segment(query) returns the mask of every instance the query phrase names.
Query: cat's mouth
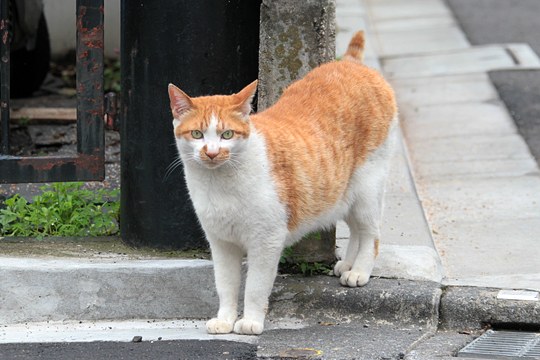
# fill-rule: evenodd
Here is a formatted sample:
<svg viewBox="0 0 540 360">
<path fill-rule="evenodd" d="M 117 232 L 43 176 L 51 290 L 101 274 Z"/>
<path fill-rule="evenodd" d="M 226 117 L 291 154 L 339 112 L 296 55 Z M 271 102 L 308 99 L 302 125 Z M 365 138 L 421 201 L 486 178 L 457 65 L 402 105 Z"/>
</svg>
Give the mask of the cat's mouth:
<svg viewBox="0 0 540 360">
<path fill-rule="evenodd" d="M 222 160 L 214 159 L 202 159 L 202 165 L 209 169 L 215 169 L 223 165 L 226 161 Z"/>
</svg>

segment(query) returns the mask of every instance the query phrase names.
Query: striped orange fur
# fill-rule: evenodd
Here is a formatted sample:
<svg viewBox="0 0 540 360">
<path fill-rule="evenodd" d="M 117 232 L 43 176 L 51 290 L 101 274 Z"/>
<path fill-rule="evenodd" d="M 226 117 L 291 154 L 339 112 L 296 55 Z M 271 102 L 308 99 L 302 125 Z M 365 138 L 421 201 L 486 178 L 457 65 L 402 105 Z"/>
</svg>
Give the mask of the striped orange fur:
<svg viewBox="0 0 540 360">
<path fill-rule="evenodd" d="M 276 104 L 262 113 L 253 115 L 251 120 L 255 128 L 265 135 L 274 174 L 282 201 L 288 205 L 289 213 L 289 228 L 293 229 L 306 218 L 315 217 L 335 204 L 343 195 L 353 172 L 365 160 L 367 155 L 386 139 L 390 125 L 397 111 L 393 92 L 376 71 L 358 63 L 347 61 L 339 61 L 318 67 L 301 80 L 288 87 Z"/>
</svg>

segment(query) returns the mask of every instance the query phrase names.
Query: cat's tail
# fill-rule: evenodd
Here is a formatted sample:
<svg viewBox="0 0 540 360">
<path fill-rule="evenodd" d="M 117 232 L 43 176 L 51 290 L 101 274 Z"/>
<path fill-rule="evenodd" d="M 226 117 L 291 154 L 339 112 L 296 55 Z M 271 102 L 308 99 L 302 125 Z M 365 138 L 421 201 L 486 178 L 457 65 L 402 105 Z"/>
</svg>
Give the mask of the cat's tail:
<svg viewBox="0 0 540 360">
<path fill-rule="evenodd" d="M 364 31 L 357 31 L 353 36 L 348 46 L 347 50 L 342 59 L 345 60 L 361 63 L 363 62 L 364 48 L 365 41 L 364 36 Z"/>
</svg>

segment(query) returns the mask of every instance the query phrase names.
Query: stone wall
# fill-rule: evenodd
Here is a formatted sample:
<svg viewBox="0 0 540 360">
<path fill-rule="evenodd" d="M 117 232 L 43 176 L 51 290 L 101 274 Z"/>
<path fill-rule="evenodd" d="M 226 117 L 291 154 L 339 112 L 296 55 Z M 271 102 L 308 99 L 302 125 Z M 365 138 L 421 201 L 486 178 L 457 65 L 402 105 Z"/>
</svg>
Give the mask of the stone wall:
<svg viewBox="0 0 540 360">
<path fill-rule="evenodd" d="M 335 59 L 335 0 L 263 0 L 261 7 L 260 33 L 258 107 L 259 111 L 264 109 L 276 102 L 285 87 L 292 82 L 301 78 L 316 66 Z"/>
</svg>

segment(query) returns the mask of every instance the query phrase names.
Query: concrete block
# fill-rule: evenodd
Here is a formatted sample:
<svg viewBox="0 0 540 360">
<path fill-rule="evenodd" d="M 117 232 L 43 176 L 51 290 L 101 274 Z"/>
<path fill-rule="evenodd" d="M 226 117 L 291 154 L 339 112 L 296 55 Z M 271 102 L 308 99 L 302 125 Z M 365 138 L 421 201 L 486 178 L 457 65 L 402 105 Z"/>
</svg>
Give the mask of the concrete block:
<svg viewBox="0 0 540 360">
<path fill-rule="evenodd" d="M 402 141 L 398 141 L 396 152 L 391 163 L 389 176 L 386 186 L 381 232 L 382 241 L 386 244 L 424 246 L 433 246 L 430 231 L 426 221 L 422 207 L 418 198 L 417 191 L 409 167 L 409 161 L 407 158 L 407 151 Z"/>
<path fill-rule="evenodd" d="M 372 278 L 366 286 L 357 288 L 349 288 L 341 286 L 337 277 L 320 276 L 314 277 L 278 277 L 270 299 L 269 314 L 269 319 L 300 319 L 304 321 L 316 323 L 328 322 L 335 323 L 348 323 L 352 321 L 383 322 L 407 324 L 417 324 L 421 326 L 436 326 L 438 313 L 439 298 L 441 291 L 438 283 L 429 281 L 394 280 L 379 278 Z"/>
<path fill-rule="evenodd" d="M 426 202 L 426 209 L 428 218 L 434 229 L 443 225 L 449 226 L 453 223 L 468 222 L 491 222 L 515 220 L 529 218 L 540 219 L 540 178 L 537 174 L 519 177 L 497 178 L 459 179 L 446 181 L 432 182 L 430 186 L 422 188 L 421 194 L 422 200 Z"/>
<path fill-rule="evenodd" d="M 386 196 L 406 196 L 415 193 L 415 188 L 411 173 L 410 173 L 408 161 L 406 157 L 406 151 L 400 134 L 400 137 L 396 145 L 397 148 L 391 160 L 389 172 L 385 192 Z"/>
<path fill-rule="evenodd" d="M 347 5 L 349 6 L 342 6 L 336 7 L 336 15 L 342 18 L 343 16 L 347 16 L 366 17 L 367 15 L 365 9 L 361 7 L 356 4 L 351 3 Z"/>
<path fill-rule="evenodd" d="M 443 277 L 441 261 L 438 254 L 432 246 L 416 246 L 386 245 L 381 245 L 380 254 L 375 264 L 372 275 L 378 277 L 414 280 L 440 282 Z"/>
<path fill-rule="evenodd" d="M 520 68 L 527 69 L 540 69 L 540 60 L 538 56 L 535 51 L 531 48 L 529 44 L 521 43 L 517 43 L 515 44 L 508 44 L 505 46 L 507 51 L 511 53 L 515 59 L 515 61 Z"/>
<path fill-rule="evenodd" d="M 276 102 L 284 89 L 292 82 L 301 78 L 316 66 L 335 59 L 335 2 L 331 0 L 311 0 L 299 2 L 295 0 L 283 0 L 277 1 L 263 0 L 261 8 L 259 67 L 258 107 L 259 111 L 264 109 Z"/>
<path fill-rule="evenodd" d="M 505 160 L 514 159 L 527 159 L 531 156 L 526 143 L 520 135 L 511 133 L 506 135 L 473 135 L 466 137 L 462 137 L 458 136 L 454 137 L 436 138 L 417 140 L 410 146 L 410 154 L 415 164 L 420 163 L 446 162 L 450 166 L 455 162 L 459 162 L 475 160 L 490 160 L 501 159 Z"/>
<path fill-rule="evenodd" d="M 442 280 L 441 283 L 445 286 L 462 286 L 484 288 L 515 289 L 519 289 L 540 291 L 540 272 L 533 273 L 529 272 L 530 273 L 512 273 L 497 275 L 489 275 L 489 274 L 470 276 L 463 276 L 458 278 L 454 277 L 449 277 Z"/>
<path fill-rule="evenodd" d="M 403 41 L 403 32 L 387 32 L 379 33 L 377 37 L 379 56 L 383 58 L 388 57 L 439 52 L 462 49 L 470 47 L 469 43 L 460 29 L 456 27 L 449 28 L 443 28 L 412 30 L 407 31 L 407 41 Z M 384 69 L 388 72 L 388 66 Z"/>
<path fill-rule="evenodd" d="M 362 15 L 358 15 L 353 12 L 349 13 L 343 14 L 339 17 L 339 24 L 336 24 L 336 34 L 347 32 L 351 34 L 359 30 L 367 30 L 367 23 L 365 19 Z M 341 45 L 348 45 L 348 40 Z M 336 45 L 340 42 L 336 41 Z"/>
<path fill-rule="evenodd" d="M 533 52 L 524 50 L 527 44 L 513 45 L 511 46 L 518 48 L 517 54 L 523 53 L 527 63 L 516 63 L 514 59 L 509 53 L 510 46 L 502 45 L 490 45 L 478 46 L 460 50 L 454 50 L 442 53 L 383 59 L 382 64 L 386 74 L 392 78 L 411 78 L 463 74 L 480 73 L 494 70 L 528 68 L 538 68 L 537 61 L 530 62 Z"/>
<path fill-rule="evenodd" d="M 528 274 L 540 274 L 540 268 L 538 264 L 540 257 L 540 250 L 536 235 L 540 226 L 540 213 L 537 217 L 500 219 L 496 221 L 471 221 L 463 220 L 450 222 L 437 227 L 435 236 L 438 250 L 445 254 L 447 278 L 444 280 L 456 285 L 471 286 L 470 280 L 465 281 L 462 279 L 474 279 L 476 286 L 489 287 L 494 284 L 498 287 L 524 287 L 524 283 L 520 280 L 520 286 L 514 281 L 510 282 L 505 281 L 505 277 Z M 535 282 L 530 281 L 525 288 L 535 288 L 540 291 L 540 282 Z M 488 282 L 492 277 L 500 280 L 495 283 Z"/>
<path fill-rule="evenodd" d="M 165 320 L 152 319 L 152 321 L 138 319 L 136 320 L 110 321 L 66 321 L 17 324 L 0 328 L 0 344 L 56 343 L 115 342 L 127 343 L 133 339 L 134 335 L 141 336 L 144 342 L 183 340 L 217 340 L 256 343 L 257 337 L 244 335 L 228 334 L 213 335 L 206 332 L 205 320 L 187 320 L 183 319 Z M 90 355 L 87 359 L 102 357 Z M 56 351 L 54 358 L 61 358 Z M 42 358 L 52 358 L 45 356 L 41 355 Z"/>
<path fill-rule="evenodd" d="M 101 260 L 97 263 L 91 260 L 50 258 L 44 259 L 22 258 L 1 258 L 0 263 L 0 318 L 3 324 L 30 322 L 74 320 L 207 318 L 217 311 L 218 298 L 215 292 L 211 262 L 204 260 L 146 260 L 109 262 Z"/>
<path fill-rule="evenodd" d="M 436 29 L 448 29 L 457 26 L 457 24 L 453 18 L 446 16 L 434 16 L 436 17 L 422 18 L 400 18 L 383 20 L 373 23 L 374 30 L 379 34 L 394 32 L 413 31 L 423 30 L 428 31 Z"/>
<path fill-rule="evenodd" d="M 481 102 L 498 99 L 498 94 L 491 82 L 487 74 L 471 74 L 465 75 L 444 76 L 425 78 L 390 79 L 390 83 L 394 88 L 397 95 L 397 99 L 400 109 L 406 106 L 410 107 L 414 109 L 420 106 L 425 105 L 451 104 L 461 102 Z"/>
<path fill-rule="evenodd" d="M 442 0 L 413 0 L 404 2 L 400 0 L 367 0 L 365 3 L 369 10 L 373 22 L 376 22 L 387 19 L 400 18 L 421 18 L 437 16 L 444 16 L 451 17 L 451 12 L 450 11 Z"/>
<path fill-rule="evenodd" d="M 459 136 L 466 138 L 472 135 L 500 135 L 516 133 L 517 129 L 514 123 L 503 104 L 498 102 L 476 102 L 474 103 L 464 103 L 442 104 L 435 106 L 421 106 L 415 107 L 405 106 L 400 109 L 400 115 L 401 121 L 407 135 L 407 139 L 413 142 L 430 139 Z"/>
<path fill-rule="evenodd" d="M 441 181 L 455 179 L 473 179 L 478 178 L 515 177 L 530 175 L 540 175 L 537 163 L 532 157 L 520 159 L 492 159 L 472 160 L 448 163 L 447 162 L 427 163 L 415 163 L 415 176 L 421 181 Z"/>
<path fill-rule="evenodd" d="M 423 209 L 416 195 L 412 194 L 408 196 L 390 196 L 386 198 L 383 213 L 383 219 L 381 227 L 381 243 L 397 245 L 433 246 L 433 242 L 431 236 L 431 232 L 425 218 Z"/>
<path fill-rule="evenodd" d="M 486 324 L 496 325 L 499 324 L 528 324 L 538 326 L 540 323 L 540 301 L 529 301 L 505 300 L 497 299 L 498 290 L 467 287 L 448 287 L 441 296 L 441 304 L 440 308 L 441 318 L 440 324 L 443 329 L 477 329 L 482 327 Z"/>
</svg>

